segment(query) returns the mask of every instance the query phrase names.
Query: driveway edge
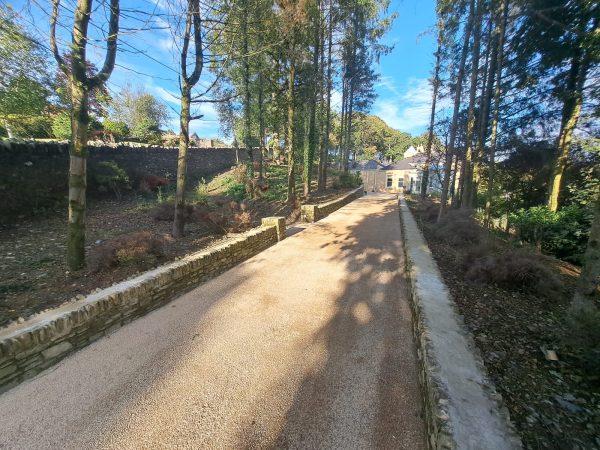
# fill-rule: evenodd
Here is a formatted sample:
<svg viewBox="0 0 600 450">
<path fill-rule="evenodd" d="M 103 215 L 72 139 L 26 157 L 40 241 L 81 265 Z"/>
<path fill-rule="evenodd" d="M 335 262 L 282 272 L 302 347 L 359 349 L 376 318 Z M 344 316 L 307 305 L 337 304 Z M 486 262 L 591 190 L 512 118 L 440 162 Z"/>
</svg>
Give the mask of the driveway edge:
<svg viewBox="0 0 600 450">
<path fill-rule="evenodd" d="M 262 219 L 262 226 L 253 229 L 203 250 L 189 254 L 180 259 L 93 293 L 76 301 L 70 302 L 51 310 L 34 316 L 22 323 L 15 323 L 0 330 L 0 394 L 55 364 L 70 354 L 86 346 L 137 318 L 157 308 L 206 281 L 215 277 L 275 244 L 285 238 L 285 217 L 271 217 Z"/>
<path fill-rule="evenodd" d="M 403 243 L 411 292 L 410 300 L 413 317 L 413 325 L 420 369 L 419 376 L 424 402 L 428 447 L 432 449 L 470 449 L 503 450 L 522 449 L 522 444 L 513 427 L 508 412 L 487 373 L 473 340 L 455 306 L 423 236 L 404 199 L 400 198 L 399 204 Z"/>
</svg>

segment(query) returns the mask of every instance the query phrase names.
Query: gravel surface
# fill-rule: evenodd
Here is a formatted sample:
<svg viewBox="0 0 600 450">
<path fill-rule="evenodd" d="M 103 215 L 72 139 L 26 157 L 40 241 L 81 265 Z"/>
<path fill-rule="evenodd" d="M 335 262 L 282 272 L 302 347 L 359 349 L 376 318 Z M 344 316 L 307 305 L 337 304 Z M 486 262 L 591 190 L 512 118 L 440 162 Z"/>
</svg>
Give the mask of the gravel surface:
<svg viewBox="0 0 600 450">
<path fill-rule="evenodd" d="M 398 212 L 394 196 L 372 195 L 362 198 L 211 281 L 64 360 L 54 368 L 0 396 L 0 447 L 29 449 L 84 448 L 220 448 L 388 448 L 417 450 L 424 448 L 424 430 L 402 252 Z"/>
</svg>

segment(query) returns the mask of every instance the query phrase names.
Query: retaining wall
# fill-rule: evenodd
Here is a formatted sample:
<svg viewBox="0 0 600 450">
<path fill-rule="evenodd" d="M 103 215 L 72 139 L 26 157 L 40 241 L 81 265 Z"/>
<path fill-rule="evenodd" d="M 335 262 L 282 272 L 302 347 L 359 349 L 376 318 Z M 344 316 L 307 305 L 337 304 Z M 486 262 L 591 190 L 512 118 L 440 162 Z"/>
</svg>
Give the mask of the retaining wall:
<svg viewBox="0 0 600 450">
<path fill-rule="evenodd" d="M 228 269 L 273 245 L 285 237 L 285 219 L 281 217 L 263 219 L 263 225 L 239 236 L 225 241 L 209 249 L 189 255 L 179 260 L 90 295 L 84 299 L 66 304 L 54 310 L 35 316 L 21 324 L 14 324 L 0 331 L 0 392 L 5 391 L 56 363 L 75 350 L 80 349 L 129 322 L 164 304 L 201 283 L 222 273 Z"/>
<path fill-rule="evenodd" d="M 361 186 L 348 194 L 338 199 L 326 203 L 310 205 L 302 205 L 301 210 L 302 220 L 306 222 L 315 222 L 322 219 L 338 209 L 339 209 L 352 201 L 362 196 L 364 192 L 364 187 Z"/>
<path fill-rule="evenodd" d="M 522 447 L 510 421 L 508 412 L 487 373 L 473 340 L 460 315 L 456 312 L 453 302 L 425 240 L 403 198 L 399 201 L 403 230 L 403 242 L 411 289 L 411 303 L 414 331 L 420 368 L 419 376 L 423 395 L 428 444 L 428 448 L 438 450 L 462 449 L 467 450 L 516 450 Z"/>
</svg>

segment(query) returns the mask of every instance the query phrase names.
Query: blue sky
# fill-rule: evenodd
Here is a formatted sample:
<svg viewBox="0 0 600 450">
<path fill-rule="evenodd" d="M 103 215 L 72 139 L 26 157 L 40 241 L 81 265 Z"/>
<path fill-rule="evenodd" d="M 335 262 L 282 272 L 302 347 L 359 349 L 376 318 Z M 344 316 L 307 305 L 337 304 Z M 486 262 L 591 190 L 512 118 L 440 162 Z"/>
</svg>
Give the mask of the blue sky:
<svg viewBox="0 0 600 450">
<path fill-rule="evenodd" d="M 426 129 L 431 103 L 431 89 L 428 81 L 432 68 L 435 39 L 433 31 L 435 20 L 434 0 L 392 0 L 389 12 L 397 12 L 399 16 L 384 41 L 395 46 L 393 52 L 381 58 L 378 68 L 382 78 L 376 86 L 378 97 L 372 108 L 372 113 L 378 115 L 394 128 L 414 134 L 420 134 Z M 169 33 L 163 29 L 122 35 L 121 39 L 126 43 L 120 46 L 116 67 L 109 82 L 109 90 L 115 94 L 124 86 L 129 84 L 133 88 L 141 88 L 158 97 L 172 109 L 171 129 L 178 131 L 177 109 L 179 101 L 176 97 L 178 89 L 177 59 Z M 50 0 L 18 0 L 10 2 L 20 14 L 23 22 L 30 27 L 42 42 L 47 42 Z M 219 131 L 218 116 L 210 104 L 205 104 L 200 107 L 203 119 L 192 122 L 191 129 L 203 137 L 218 137 Z M 165 0 L 121 0 L 122 10 L 139 9 L 146 11 L 165 11 Z M 59 30 L 59 39 L 65 48 L 70 39 L 68 26 L 71 22 L 69 16 L 74 6 L 74 0 L 62 0 L 61 18 L 65 26 Z M 104 48 L 92 46 L 88 51 L 88 58 L 100 66 L 104 56 Z M 333 105 L 338 108 L 341 102 L 339 92 L 334 92 Z M 138 25 L 125 18 L 121 20 L 121 27 Z M 207 72 L 201 80 L 200 85 L 210 83 Z M 90 31 L 99 37 L 100 28 L 91 27 Z M 160 19 L 154 24 L 160 26 Z M 102 26 L 103 22 L 99 21 L 97 25 Z"/>
</svg>

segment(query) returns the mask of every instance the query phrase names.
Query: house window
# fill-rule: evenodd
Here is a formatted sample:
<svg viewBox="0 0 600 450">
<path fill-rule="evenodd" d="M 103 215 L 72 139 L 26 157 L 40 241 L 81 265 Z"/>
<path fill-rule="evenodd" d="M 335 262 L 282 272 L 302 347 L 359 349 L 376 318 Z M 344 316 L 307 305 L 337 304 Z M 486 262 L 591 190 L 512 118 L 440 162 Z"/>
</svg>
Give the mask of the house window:
<svg viewBox="0 0 600 450">
<path fill-rule="evenodd" d="M 387 188 L 391 188 L 393 185 L 393 176 L 392 174 L 388 174 L 387 176 L 386 185 Z"/>
<path fill-rule="evenodd" d="M 398 181 L 397 186 L 398 188 L 402 188 L 404 185 L 404 180 L 401 176 L 399 179 L 398 177 Z"/>
</svg>

